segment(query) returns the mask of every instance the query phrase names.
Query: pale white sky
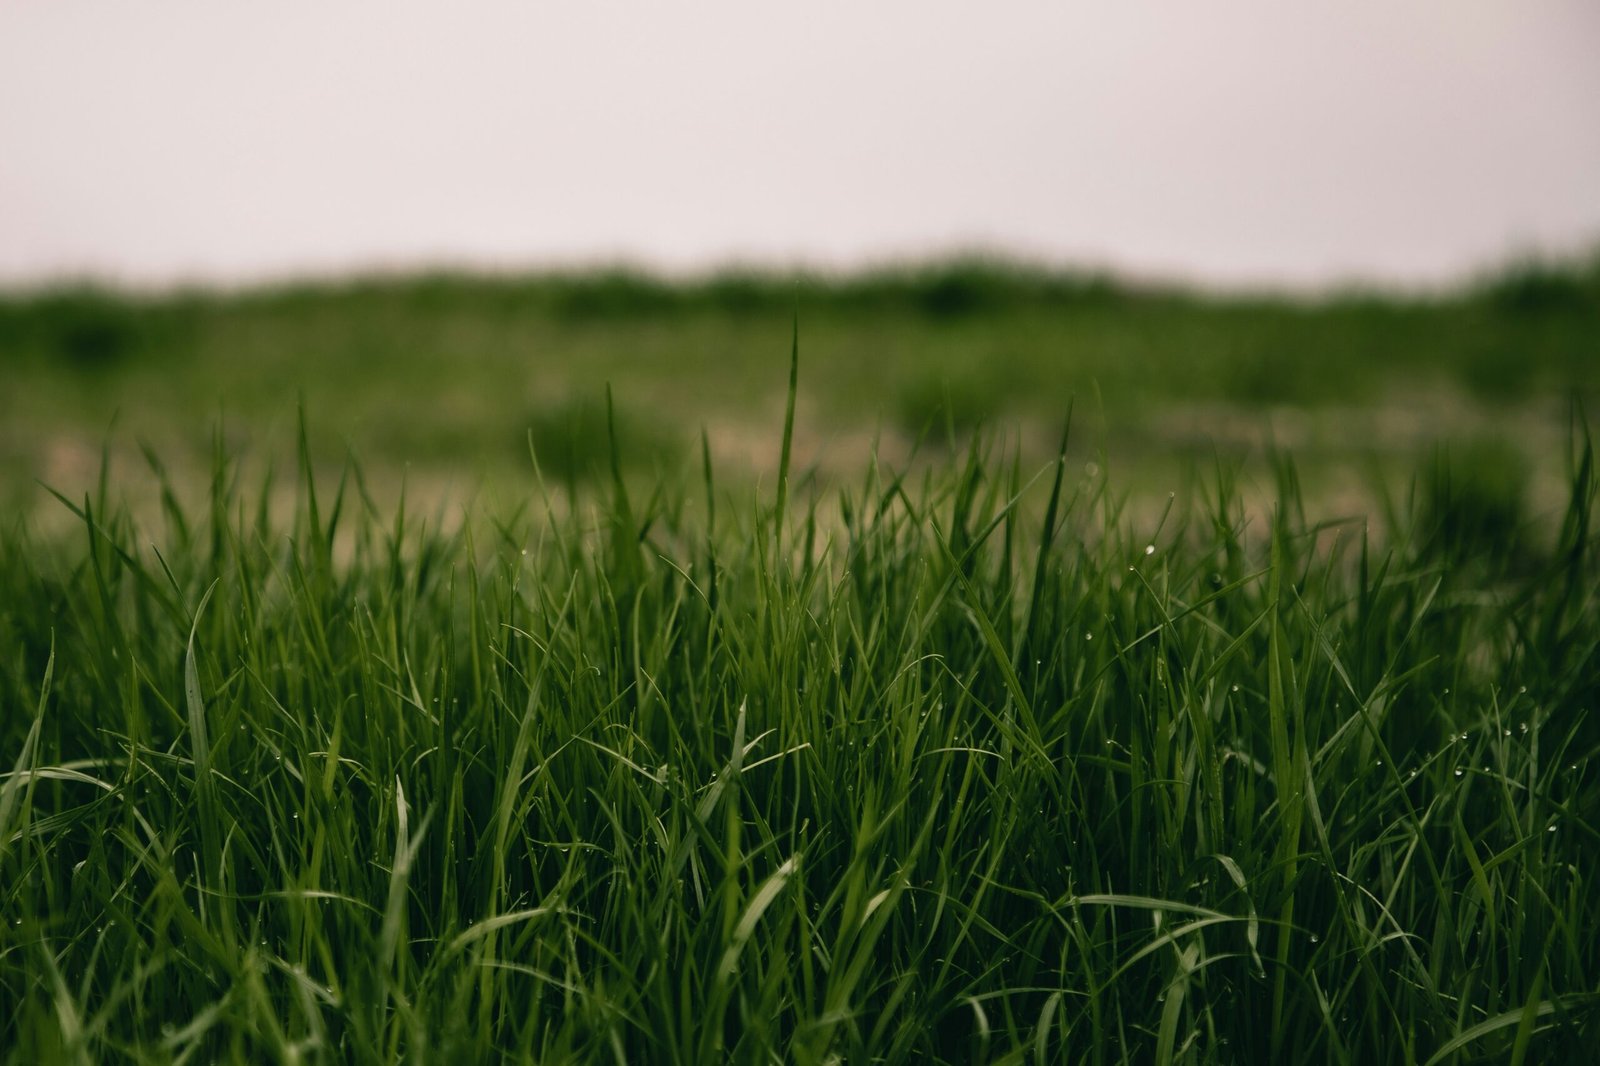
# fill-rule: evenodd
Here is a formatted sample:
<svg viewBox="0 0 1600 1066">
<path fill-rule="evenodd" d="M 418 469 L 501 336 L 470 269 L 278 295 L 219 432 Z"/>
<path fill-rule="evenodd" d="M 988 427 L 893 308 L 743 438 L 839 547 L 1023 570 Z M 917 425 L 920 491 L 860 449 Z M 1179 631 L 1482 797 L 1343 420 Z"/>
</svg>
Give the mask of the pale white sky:
<svg viewBox="0 0 1600 1066">
<path fill-rule="evenodd" d="M 271 3 L 11 0 L 0 7 L 0 284 L 84 274 L 138 283 L 255 278 L 424 263 L 500 267 L 621 259 L 670 268 L 698 268 L 734 260 L 843 266 L 978 245 L 1044 258 L 1227 283 L 1320 284 L 1346 279 L 1436 283 L 1532 248 L 1569 249 L 1600 241 L 1600 4 L 1590 0 L 1269 0 L 932 3 L 928 0 L 499 3 L 275 0 Z"/>
</svg>

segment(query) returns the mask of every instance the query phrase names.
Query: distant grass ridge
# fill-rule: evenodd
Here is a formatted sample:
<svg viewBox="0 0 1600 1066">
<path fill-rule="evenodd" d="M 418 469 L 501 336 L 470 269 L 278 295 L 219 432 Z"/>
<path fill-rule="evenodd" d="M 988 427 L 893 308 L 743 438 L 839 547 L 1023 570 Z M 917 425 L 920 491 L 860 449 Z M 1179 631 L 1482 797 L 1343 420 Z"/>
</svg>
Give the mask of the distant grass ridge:
<svg viewBox="0 0 1600 1066">
<path fill-rule="evenodd" d="M 1271 302 L 1285 298 L 1266 290 L 1213 290 L 1175 280 L 1126 277 L 1105 269 L 1061 267 L 993 254 L 968 254 L 843 271 L 736 266 L 677 276 L 624 264 L 555 270 L 485 271 L 438 269 L 265 283 L 215 291 L 196 285 L 147 296 L 100 283 L 66 281 L 0 293 L 0 341 L 31 333 L 49 335 L 62 325 L 92 320 L 114 328 L 118 313 L 151 305 L 191 311 L 212 303 L 286 304 L 384 294 L 423 304 L 501 298 L 575 319 L 700 311 L 745 312 L 789 310 L 798 290 L 822 307 L 868 310 L 902 309 L 941 317 L 999 310 L 1030 304 L 1104 304 L 1122 301 Z M 1477 302 L 1526 313 L 1591 308 L 1600 296 L 1600 249 L 1583 256 L 1515 259 L 1452 288 L 1426 295 L 1366 286 L 1337 286 L 1300 301 L 1393 304 L 1427 301 Z"/>
<path fill-rule="evenodd" d="M 1575 430 L 1565 518 L 1506 553 L 1494 527 L 1451 537 L 1448 506 L 1396 503 L 1385 542 L 1305 514 L 1292 464 L 1280 457 L 1273 518 L 1249 523 L 1225 465 L 1199 497 L 1141 525 L 1103 482 L 1069 477 L 1066 456 L 1037 475 L 979 442 L 913 481 L 873 464 L 854 484 L 820 496 L 789 468 L 794 385 L 776 492 L 727 493 L 706 450 L 698 479 L 667 474 L 648 495 L 620 472 L 571 508 L 539 505 L 444 532 L 405 508 L 380 512 L 353 467 L 336 487 L 319 481 L 304 434 L 297 508 L 285 523 L 219 444 L 208 506 L 187 510 L 168 492 L 161 530 L 137 529 L 107 483 L 80 501 L 81 538 L 64 548 L 6 529 L 0 553 L 0 1046 L 7 1062 L 1270 1062 L 1581 1061 L 1600 1033 L 1600 721 L 1600 619 L 1593 446 Z"/>
<path fill-rule="evenodd" d="M 1052 427 L 1077 396 L 1086 433 L 1122 463 L 1124 489 L 1168 488 L 1164 457 L 1217 446 L 1233 457 L 1256 448 L 1269 421 L 1283 431 L 1313 489 L 1366 462 L 1407 471 L 1434 440 L 1500 437 L 1530 458 L 1558 452 L 1560 412 L 1572 396 L 1600 404 L 1600 258 L 1512 267 L 1444 292 L 1340 291 L 1302 295 L 1213 291 L 981 258 L 904 265 L 852 274 L 750 272 L 672 278 L 619 268 L 581 273 L 477 275 L 441 273 L 307 281 L 242 289 L 139 292 L 80 286 L 0 295 L 0 511 L 32 505 L 35 481 L 83 486 L 110 425 L 113 455 L 135 463 L 146 441 L 185 485 L 208 477 L 211 422 L 241 439 L 286 440 L 296 395 L 306 396 L 318 439 L 344 441 L 361 457 L 375 495 L 391 507 L 401 478 L 435 501 L 463 481 L 520 492 L 530 424 L 545 442 L 550 474 L 594 481 L 598 413 L 606 381 L 625 384 L 617 419 L 628 462 L 644 467 L 691 454 L 702 425 L 728 481 L 770 466 L 771 433 L 784 397 L 764 358 L 798 309 L 808 328 L 800 455 L 837 441 L 827 472 L 850 477 L 880 430 L 885 454 L 901 456 L 915 439 L 960 445 L 985 421 L 1025 427 L 1028 465 L 1048 462 Z M 760 438 L 760 462 L 737 465 Z M 337 465 L 339 448 L 328 443 L 318 456 Z"/>
</svg>

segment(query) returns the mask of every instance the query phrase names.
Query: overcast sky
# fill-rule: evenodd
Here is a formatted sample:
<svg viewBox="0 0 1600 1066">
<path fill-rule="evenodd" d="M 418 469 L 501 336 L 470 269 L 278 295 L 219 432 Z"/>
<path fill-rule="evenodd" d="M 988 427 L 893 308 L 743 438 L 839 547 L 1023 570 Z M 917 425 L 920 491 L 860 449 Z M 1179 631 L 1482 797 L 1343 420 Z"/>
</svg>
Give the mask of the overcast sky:
<svg viewBox="0 0 1600 1066">
<path fill-rule="evenodd" d="M 1570 249 L 1600 242 L 1600 4 L 1592 0 L 1396 0 L 1151 2 L 720 2 L 408 3 L 385 0 L 256 3 L 11 0 L 0 6 L 0 283 L 85 274 L 141 283 L 254 278 L 427 263 L 500 267 L 624 259 L 673 269 L 736 261 L 846 266 L 978 245 L 1046 259 L 1228 283 L 1312 285 L 1349 280 L 1440 282 L 1532 248 Z"/>
</svg>

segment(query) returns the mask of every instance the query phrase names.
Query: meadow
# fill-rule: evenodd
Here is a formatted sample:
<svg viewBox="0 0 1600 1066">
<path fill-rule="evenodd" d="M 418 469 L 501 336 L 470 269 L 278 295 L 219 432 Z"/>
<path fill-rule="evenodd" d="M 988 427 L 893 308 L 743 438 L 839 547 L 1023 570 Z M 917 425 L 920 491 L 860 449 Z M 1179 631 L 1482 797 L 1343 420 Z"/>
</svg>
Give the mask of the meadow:
<svg viewBox="0 0 1600 1066">
<path fill-rule="evenodd" d="M 298 412 L 303 408 L 323 475 L 336 480 L 347 450 L 360 458 L 374 497 L 393 507 L 403 480 L 413 501 L 515 505 L 527 492 L 530 429 L 551 480 L 593 481 L 606 468 L 605 387 L 614 384 L 615 416 L 630 475 L 695 465 L 702 428 L 724 477 L 771 480 L 785 399 L 783 367 L 792 319 L 798 314 L 806 356 L 794 450 L 798 467 L 853 479 L 871 452 L 903 464 L 919 442 L 948 450 L 984 423 L 1008 428 L 1033 466 L 1051 461 L 1067 406 L 1077 411 L 1077 453 L 1115 471 L 1119 487 L 1165 498 L 1193 460 L 1239 462 L 1270 504 L 1269 444 L 1293 450 L 1305 485 L 1337 507 L 1364 494 L 1375 469 L 1406 479 L 1447 441 L 1488 481 L 1531 488 L 1540 507 L 1560 506 L 1566 408 L 1574 395 L 1600 403 L 1600 258 L 1565 264 L 1525 264 L 1440 292 L 1392 293 L 1351 289 L 1304 296 L 1213 292 L 972 259 L 839 276 L 730 273 L 670 281 L 622 270 L 578 275 L 407 275 L 244 289 L 137 293 L 81 286 L 0 295 L 0 503 L 50 522 L 62 516 L 35 481 L 78 495 L 95 481 L 107 445 L 123 492 L 154 499 L 143 450 L 153 449 L 180 487 L 206 484 L 219 425 L 228 449 L 292 470 Z"/>
<path fill-rule="evenodd" d="M 11 367 L 12 492 L 45 461 L 28 432 L 101 434 L 91 474 L 36 488 L 0 531 L 0 1040 L 5 1062 L 1244 1062 L 1425 1063 L 1582 1061 L 1600 1033 L 1600 723 L 1600 619 L 1594 454 L 1582 401 L 1597 384 L 1588 324 L 1596 274 L 1515 277 L 1437 301 L 1344 297 L 1317 305 L 1215 298 L 983 271 L 840 286 L 795 340 L 793 288 L 709 281 L 698 289 L 617 278 L 495 286 L 438 280 L 224 297 L 15 297 L 0 316 Z M 1369 458 L 1361 514 L 1317 484 L 1365 448 L 1315 433 L 1287 447 L 1184 443 L 1183 479 L 1137 450 L 1147 418 L 1170 417 L 1213 377 L 1216 397 L 1258 424 L 1292 409 L 1316 420 L 1450 390 L 1450 418 Z M 613 395 L 573 385 L 547 410 L 503 383 L 520 329 L 598 353 L 549 359 L 574 381 L 610 375 Z M 424 452 L 499 488 L 454 508 L 406 464 Z M 286 384 L 307 395 L 282 453 L 250 454 L 226 427 L 274 425 Z M 124 435 L 148 435 L 144 482 L 125 477 Z M 1077 331 L 1063 391 L 1047 391 L 1062 331 Z M 862 360 L 875 335 L 882 351 L 926 341 L 926 360 Z M 1023 355 L 1008 363 L 971 355 L 993 333 Z M 383 358 L 334 359 L 371 327 Z M 749 423 L 725 455 L 716 443 L 733 411 Z M 476 415 L 449 400 L 455 388 L 486 390 Z M 1172 378 L 1119 356 L 1144 344 Z M 110 436 L 98 421 L 112 402 L 132 405 Z M 1517 384 L 1486 355 L 1514 345 Z M 1266 359 L 1256 395 L 1232 378 Z M 816 440 L 864 440 L 829 460 Z M 898 406 L 858 411 L 873 387 Z M 705 414 L 698 440 L 672 413 Z"/>
</svg>

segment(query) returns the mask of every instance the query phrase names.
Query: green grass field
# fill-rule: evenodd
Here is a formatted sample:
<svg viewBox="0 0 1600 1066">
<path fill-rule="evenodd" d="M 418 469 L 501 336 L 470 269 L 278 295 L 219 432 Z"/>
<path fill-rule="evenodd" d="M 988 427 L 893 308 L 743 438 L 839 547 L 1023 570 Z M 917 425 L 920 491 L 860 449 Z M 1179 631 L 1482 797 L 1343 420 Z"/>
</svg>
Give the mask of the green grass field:
<svg viewBox="0 0 1600 1066">
<path fill-rule="evenodd" d="M 9 766 L 0 789 L 0 1045 L 8 1062 L 1282 1062 L 1582 1062 L 1600 1034 L 1600 723 L 1600 618 L 1593 454 L 1582 418 L 1568 420 L 1558 461 L 1565 500 L 1540 521 L 1444 462 L 1391 494 L 1379 538 L 1357 521 L 1324 522 L 1285 453 L 1270 460 L 1270 509 L 1246 507 L 1228 457 L 1154 512 L 1084 465 L 1074 436 L 1054 461 L 977 442 L 901 469 L 870 461 L 825 483 L 795 475 L 794 388 L 769 429 L 776 476 L 723 485 L 711 447 L 647 478 L 626 450 L 651 445 L 602 428 L 598 473 L 529 481 L 522 506 L 471 510 L 457 522 L 374 500 L 356 469 L 330 484 L 322 431 L 303 432 L 286 491 L 244 471 L 220 439 L 200 499 L 173 483 L 146 524 L 109 482 L 55 504 L 76 522 L 68 535 L 8 525 L 0 542 L 0 736 Z"/>
<path fill-rule="evenodd" d="M 903 464 L 920 437 L 930 455 L 985 421 L 1008 427 L 1031 466 L 1049 462 L 1067 406 L 1076 406 L 1079 453 L 1113 472 L 1119 486 L 1160 501 L 1182 485 L 1188 460 L 1243 462 L 1242 491 L 1269 507 L 1273 484 L 1266 442 L 1293 449 L 1307 492 L 1343 512 L 1364 495 L 1371 470 L 1407 476 L 1444 441 L 1489 457 L 1503 479 L 1527 483 L 1536 507 L 1558 508 L 1564 492 L 1559 457 L 1572 395 L 1600 404 L 1600 256 L 1585 263 L 1511 269 L 1454 290 L 1412 295 L 1352 291 L 1305 298 L 1202 292 L 974 260 L 841 277 L 728 274 L 674 283 L 622 271 L 579 276 L 394 278 L 249 290 L 138 295 L 82 288 L 0 296 L 0 504 L 54 522 L 62 513 L 36 488 L 36 478 L 76 497 L 97 479 L 103 445 L 109 445 L 119 490 L 136 501 L 155 499 L 140 445 L 153 447 L 190 503 L 200 503 L 219 423 L 229 449 L 290 470 L 300 397 L 324 472 L 335 479 L 347 448 L 360 457 L 374 498 L 392 508 L 403 480 L 415 505 L 479 498 L 503 507 L 526 496 L 528 430 L 533 430 L 551 480 L 591 480 L 605 469 L 604 386 L 612 382 L 630 477 L 694 466 L 702 427 L 726 481 L 772 478 L 791 318 L 798 312 L 806 358 L 795 447 L 796 467 L 849 481 L 872 453 Z"/>
</svg>

